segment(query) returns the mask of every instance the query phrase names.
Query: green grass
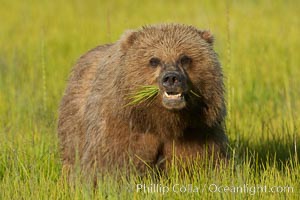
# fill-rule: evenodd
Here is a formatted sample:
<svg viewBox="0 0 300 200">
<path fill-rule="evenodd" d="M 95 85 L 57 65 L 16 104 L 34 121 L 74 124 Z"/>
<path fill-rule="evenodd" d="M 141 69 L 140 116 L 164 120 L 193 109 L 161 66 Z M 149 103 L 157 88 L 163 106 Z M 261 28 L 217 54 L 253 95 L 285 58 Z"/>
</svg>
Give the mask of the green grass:
<svg viewBox="0 0 300 200">
<path fill-rule="evenodd" d="M 147 105 L 151 104 L 152 100 L 158 95 L 159 91 L 159 90 L 158 86 L 152 85 L 143 85 L 141 86 L 137 86 L 135 90 L 136 91 L 131 92 L 130 91 L 128 95 L 127 93 L 127 97 L 129 101 L 129 103 L 124 106 L 128 106 L 140 104 L 144 102 L 146 102 Z"/>
<path fill-rule="evenodd" d="M 155 199 L 295 199 L 299 199 L 300 177 L 299 155 L 300 151 L 300 89 L 300 67 L 299 12 L 300 2 L 291 0 L 257 1 L 219 1 L 204 0 L 178 1 L 127 1 L 123 0 L 109 1 L 90 0 L 86 1 L 42 1 L 32 0 L 28 1 L 2 0 L 0 8 L 0 168 L 0 199 Z M 79 56 L 96 45 L 116 41 L 125 29 L 136 28 L 146 24 L 151 24 L 161 22 L 177 22 L 191 24 L 201 28 L 209 29 L 216 35 L 215 48 L 219 55 L 226 79 L 228 114 L 226 125 L 233 154 L 230 166 L 235 163 L 235 167 L 222 168 L 218 170 L 212 167 L 202 168 L 195 168 L 195 173 L 192 177 L 180 175 L 175 167 L 169 177 L 160 180 L 160 185 L 165 186 L 192 184 L 199 187 L 201 191 L 193 193 L 183 193 L 169 192 L 165 194 L 159 193 L 140 192 L 135 189 L 130 193 L 127 188 L 134 188 L 134 179 L 129 184 L 124 181 L 117 183 L 108 177 L 94 193 L 90 186 L 77 182 L 74 186 L 70 186 L 61 174 L 61 164 L 59 158 L 56 129 L 57 111 L 71 67 Z M 213 184 L 224 186 L 238 186 L 249 185 L 248 189 L 256 185 L 269 187 L 278 186 L 293 186 L 293 192 L 258 192 L 252 196 L 249 192 L 212 192 L 207 189 Z M 135 182 L 151 185 L 151 178 L 146 178 Z"/>
</svg>

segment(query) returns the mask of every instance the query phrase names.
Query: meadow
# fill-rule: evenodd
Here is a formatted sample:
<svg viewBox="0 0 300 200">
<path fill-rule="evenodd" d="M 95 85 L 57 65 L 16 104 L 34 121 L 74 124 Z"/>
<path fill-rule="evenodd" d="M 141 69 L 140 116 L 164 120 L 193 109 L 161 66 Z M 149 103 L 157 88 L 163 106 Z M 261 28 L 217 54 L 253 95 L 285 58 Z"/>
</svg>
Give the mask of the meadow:
<svg viewBox="0 0 300 200">
<path fill-rule="evenodd" d="M 30 0 L 26 1 L 10 0 L 1 0 L 0 13 L 0 190 L 0 199 L 300 199 L 300 166 L 299 162 L 300 148 L 300 41 L 300 1 L 284 0 L 247 1 L 173 0 L 150 1 L 126 0 L 48 1 Z M 56 127 L 58 106 L 66 85 L 67 78 L 72 66 L 83 53 L 97 45 L 116 41 L 126 29 L 134 29 L 146 24 L 165 23 L 168 22 L 191 24 L 201 29 L 209 29 L 215 35 L 215 47 L 224 69 L 228 112 L 226 124 L 232 155 L 229 167 L 217 169 L 213 167 L 195 168 L 193 177 L 179 175 L 175 165 L 172 175 L 159 180 L 160 187 L 169 188 L 168 192 L 143 191 L 138 189 L 137 183 L 153 186 L 150 178 L 115 183 L 109 176 L 93 191 L 92 187 L 79 181 L 71 187 L 61 173 L 61 168 Z M 237 192 L 236 187 L 244 188 Z M 193 189 L 189 190 L 191 184 Z"/>
</svg>

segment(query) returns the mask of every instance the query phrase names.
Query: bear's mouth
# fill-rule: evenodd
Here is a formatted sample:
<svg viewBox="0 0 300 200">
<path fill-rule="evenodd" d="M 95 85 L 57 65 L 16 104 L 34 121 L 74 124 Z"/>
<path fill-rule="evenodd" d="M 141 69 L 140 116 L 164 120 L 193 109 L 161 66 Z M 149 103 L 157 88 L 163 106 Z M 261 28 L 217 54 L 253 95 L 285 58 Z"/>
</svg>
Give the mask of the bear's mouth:
<svg viewBox="0 0 300 200">
<path fill-rule="evenodd" d="M 183 98 L 183 94 L 178 92 L 169 92 L 165 91 L 164 93 L 164 97 L 170 100 L 181 100 L 179 99 Z"/>
<path fill-rule="evenodd" d="M 185 107 L 186 105 L 185 97 L 183 92 L 165 91 L 164 90 L 162 97 L 162 102 L 164 107 L 170 110 L 179 110 Z"/>
</svg>

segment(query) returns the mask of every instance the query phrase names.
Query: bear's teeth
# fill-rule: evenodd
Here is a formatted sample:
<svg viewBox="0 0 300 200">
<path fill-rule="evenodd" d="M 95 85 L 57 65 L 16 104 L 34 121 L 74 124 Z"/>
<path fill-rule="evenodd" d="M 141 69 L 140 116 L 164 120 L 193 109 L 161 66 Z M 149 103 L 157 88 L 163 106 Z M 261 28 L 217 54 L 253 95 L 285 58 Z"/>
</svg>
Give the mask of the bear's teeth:
<svg viewBox="0 0 300 200">
<path fill-rule="evenodd" d="M 166 92 L 164 93 L 167 98 L 176 99 L 181 97 L 181 93 L 175 94 L 169 94 Z"/>
</svg>

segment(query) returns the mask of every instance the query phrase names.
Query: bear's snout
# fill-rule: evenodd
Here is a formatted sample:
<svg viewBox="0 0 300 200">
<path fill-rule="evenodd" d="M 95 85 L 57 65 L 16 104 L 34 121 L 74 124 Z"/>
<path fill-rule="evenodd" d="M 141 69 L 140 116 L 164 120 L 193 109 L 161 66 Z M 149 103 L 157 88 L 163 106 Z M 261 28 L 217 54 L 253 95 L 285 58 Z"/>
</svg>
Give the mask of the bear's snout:
<svg viewBox="0 0 300 200">
<path fill-rule="evenodd" d="M 186 93 L 187 86 L 186 81 L 187 83 L 185 76 L 180 72 L 176 70 L 170 70 L 163 72 L 161 75 L 161 80 L 160 82 L 161 84 L 163 104 L 167 109 L 175 110 L 179 110 L 185 107 L 186 106 L 186 102 L 184 96 L 185 91 Z"/>
<path fill-rule="evenodd" d="M 180 87 L 182 83 L 182 78 L 178 72 L 174 71 L 175 72 L 169 72 L 165 73 L 165 74 L 162 78 L 162 84 L 166 89 L 173 88 L 178 86 Z"/>
</svg>

